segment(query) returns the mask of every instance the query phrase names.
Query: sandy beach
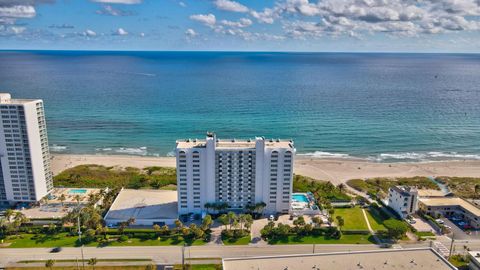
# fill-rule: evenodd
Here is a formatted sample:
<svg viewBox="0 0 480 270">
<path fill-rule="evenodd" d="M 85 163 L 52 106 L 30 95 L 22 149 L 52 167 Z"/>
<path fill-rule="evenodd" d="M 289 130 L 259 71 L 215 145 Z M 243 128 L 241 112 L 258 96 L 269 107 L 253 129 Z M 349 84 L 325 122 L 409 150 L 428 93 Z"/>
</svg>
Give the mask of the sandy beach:
<svg viewBox="0 0 480 270">
<path fill-rule="evenodd" d="M 390 177 L 434 176 L 449 176 L 480 177 L 480 160 L 452 161 L 425 162 L 409 163 L 378 163 L 361 160 L 335 159 L 322 159 L 308 158 L 297 156 L 295 162 L 294 173 L 307 176 L 321 180 L 328 180 L 335 184 L 339 184 L 353 178 Z M 175 158 L 171 157 L 146 157 L 132 156 L 110 155 L 106 156 L 98 155 L 57 155 L 52 156 L 52 169 L 55 175 L 68 168 L 83 164 L 96 164 L 108 166 L 115 166 L 126 167 L 128 166 L 142 168 L 148 166 L 154 166 L 175 167 Z"/>
</svg>

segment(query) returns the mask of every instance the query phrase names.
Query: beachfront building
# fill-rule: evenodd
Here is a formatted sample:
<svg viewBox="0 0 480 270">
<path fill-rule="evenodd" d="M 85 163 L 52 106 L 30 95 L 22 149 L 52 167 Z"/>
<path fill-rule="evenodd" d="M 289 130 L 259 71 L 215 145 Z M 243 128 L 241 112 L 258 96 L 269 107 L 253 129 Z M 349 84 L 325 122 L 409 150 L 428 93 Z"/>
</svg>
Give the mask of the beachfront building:
<svg viewBox="0 0 480 270">
<path fill-rule="evenodd" d="M 423 212 L 435 218 L 440 217 L 455 218 L 459 218 L 465 223 L 464 228 L 469 228 L 480 229 L 480 209 L 476 206 L 468 201 L 458 197 L 429 197 L 425 198 L 419 198 L 419 209 Z"/>
<path fill-rule="evenodd" d="M 195 213 L 201 213 L 207 210 L 205 204 L 215 205 L 224 204 L 230 210 L 242 211 L 246 206 L 261 203 L 265 203 L 264 213 L 288 213 L 290 207 L 292 188 L 294 150 L 293 141 L 289 140 L 269 140 L 259 137 L 253 140 L 238 140 L 234 139 L 224 140 L 217 139 L 216 134 L 208 133 L 205 141 L 193 139 L 177 141 L 176 148 L 178 200 L 178 214 Z"/>
<path fill-rule="evenodd" d="M 12 99 L 10 94 L 4 93 L 0 93 L 0 185 L 0 203 L 33 202 L 40 200 L 43 197 L 48 194 L 53 187 L 52 174 L 50 167 L 50 159 L 43 103 L 41 99 Z"/>
<path fill-rule="evenodd" d="M 388 206 L 392 208 L 401 218 L 405 218 L 409 215 L 415 213 L 418 209 L 418 192 L 416 188 L 407 186 L 394 186 L 389 189 L 388 202 Z"/>
</svg>

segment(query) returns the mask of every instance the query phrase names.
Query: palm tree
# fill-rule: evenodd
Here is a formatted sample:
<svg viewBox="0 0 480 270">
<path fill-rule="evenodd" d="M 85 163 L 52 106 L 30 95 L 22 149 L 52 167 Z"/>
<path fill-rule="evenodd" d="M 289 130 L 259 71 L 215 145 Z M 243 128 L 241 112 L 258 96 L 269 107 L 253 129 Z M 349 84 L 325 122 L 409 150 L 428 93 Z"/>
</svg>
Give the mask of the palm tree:
<svg viewBox="0 0 480 270">
<path fill-rule="evenodd" d="M 61 202 L 62 208 L 64 206 L 64 202 L 66 199 L 66 198 L 65 194 L 61 194 L 61 195 L 58 200 Z"/>
<path fill-rule="evenodd" d="M 74 195 L 76 196 L 74 197 L 77 203 L 77 205 L 80 205 L 81 198 L 80 195 L 76 194 L 78 195 Z"/>
<path fill-rule="evenodd" d="M 231 231 L 232 225 L 237 219 L 237 217 L 235 213 L 230 211 L 230 212 L 227 213 L 227 218 L 228 216 L 230 227 L 229 225 Z"/>
<path fill-rule="evenodd" d="M 475 191 L 474 191 L 477 198 L 479 197 L 480 189 L 480 184 L 476 184 L 474 187 Z"/>
<path fill-rule="evenodd" d="M 262 201 L 262 202 L 257 203 L 255 206 L 255 211 L 261 213 L 263 216 L 263 211 L 266 206 L 266 203 Z"/>
<path fill-rule="evenodd" d="M 176 220 L 174 221 L 176 222 L 174 222 L 177 233 L 180 231 L 183 226 L 183 223 L 178 219 Z"/>
<path fill-rule="evenodd" d="M 16 230 L 16 233 L 18 237 L 18 231 L 20 227 L 23 223 L 26 223 L 30 220 L 21 212 L 16 212 L 13 220 L 13 224 Z"/>
<path fill-rule="evenodd" d="M 11 218 L 13 217 L 15 212 L 11 209 L 7 209 L 5 212 L 5 216 L 6 220 L 10 222 Z"/>
<path fill-rule="evenodd" d="M 226 214 L 222 214 L 219 218 L 218 216 L 218 221 L 223 225 L 225 226 L 225 231 L 227 230 L 227 226 L 229 223 L 229 219 L 227 215 Z"/>
<path fill-rule="evenodd" d="M 55 261 L 51 259 L 47 260 L 45 263 L 45 267 L 52 269 L 55 263 Z"/>
<path fill-rule="evenodd" d="M 343 193 L 345 190 L 345 185 L 342 183 L 341 183 L 336 187 L 340 190 L 339 191 Z"/>
<path fill-rule="evenodd" d="M 337 224 L 340 230 L 341 230 L 344 225 L 344 220 L 341 216 L 337 216 L 336 218 L 338 223 L 339 224 Z"/>
<path fill-rule="evenodd" d="M 210 203 L 205 203 L 204 207 L 207 211 L 208 214 L 210 208 L 212 208 L 212 204 Z"/>
<path fill-rule="evenodd" d="M 88 265 L 90 265 L 94 268 L 92 269 L 95 270 L 95 265 L 96 265 L 98 261 L 97 262 L 97 258 L 90 258 L 88 261 Z"/>
</svg>

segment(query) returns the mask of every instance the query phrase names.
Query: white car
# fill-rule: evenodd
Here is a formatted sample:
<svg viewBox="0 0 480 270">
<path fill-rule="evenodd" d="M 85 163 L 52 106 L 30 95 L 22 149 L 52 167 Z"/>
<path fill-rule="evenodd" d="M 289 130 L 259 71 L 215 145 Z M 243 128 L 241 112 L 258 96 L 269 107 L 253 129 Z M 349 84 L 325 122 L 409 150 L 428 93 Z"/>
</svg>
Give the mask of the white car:
<svg viewBox="0 0 480 270">
<path fill-rule="evenodd" d="M 441 219 L 436 219 L 435 221 L 439 224 L 443 225 L 444 223 L 445 222 Z"/>
<path fill-rule="evenodd" d="M 269 217 L 269 221 L 274 221 L 275 218 L 274 215 L 270 215 Z"/>
<path fill-rule="evenodd" d="M 416 222 L 417 221 L 413 219 L 409 219 L 408 222 L 411 224 L 415 224 Z"/>
</svg>

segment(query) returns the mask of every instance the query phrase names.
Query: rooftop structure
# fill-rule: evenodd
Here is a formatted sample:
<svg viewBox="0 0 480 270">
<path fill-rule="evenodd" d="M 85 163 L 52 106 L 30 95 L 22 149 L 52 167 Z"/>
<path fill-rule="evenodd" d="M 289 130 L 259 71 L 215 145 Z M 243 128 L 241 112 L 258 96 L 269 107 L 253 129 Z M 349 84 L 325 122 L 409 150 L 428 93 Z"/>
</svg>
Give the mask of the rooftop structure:
<svg viewBox="0 0 480 270">
<path fill-rule="evenodd" d="M 233 139 L 225 140 L 219 139 L 212 133 L 208 133 L 205 140 L 190 139 L 177 141 L 176 153 L 177 161 L 177 180 L 179 203 L 179 214 L 192 213 L 199 213 L 207 210 L 205 204 L 227 203 L 230 210 L 242 210 L 246 206 L 262 202 L 266 204 L 264 213 L 289 212 L 292 187 L 294 149 L 292 140 L 268 139 L 258 137 L 253 140 L 241 140 Z"/>
<path fill-rule="evenodd" d="M 475 206 L 467 201 L 461 198 L 455 197 L 445 197 L 441 198 L 421 198 L 420 201 L 424 206 L 428 208 L 428 207 L 432 208 L 433 207 L 459 207 L 475 216 L 480 217 L 480 209 Z"/>
<path fill-rule="evenodd" d="M 38 99 L 12 99 L 9 93 L 0 93 L 0 199 L 0 203 L 33 202 L 38 201 L 50 192 L 53 187 L 52 173 L 50 166 L 50 157 L 45 119 L 44 109 L 42 100 Z"/>
<path fill-rule="evenodd" d="M 442 197 L 449 196 L 452 194 L 450 193 L 446 193 L 440 190 L 428 189 L 419 189 L 418 192 L 418 196 L 421 197 Z"/>
<path fill-rule="evenodd" d="M 173 224 L 178 217 L 177 210 L 177 192 L 168 190 L 146 190 L 122 189 L 113 203 L 105 217 L 106 224 L 116 225 L 117 223 L 126 221 L 131 218 L 135 218 L 135 225 L 146 225 L 150 226 L 154 224 Z"/>
<path fill-rule="evenodd" d="M 417 248 L 413 249 L 397 249 L 348 252 L 296 255 L 274 256 L 243 258 L 223 259 L 223 270 L 235 270 L 239 269 L 246 270 L 305 270 L 336 269 L 340 270 L 349 269 L 380 269 L 384 270 L 395 269 L 421 269 L 450 270 L 457 269 L 433 249 L 425 248 Z"/>
</svg>

